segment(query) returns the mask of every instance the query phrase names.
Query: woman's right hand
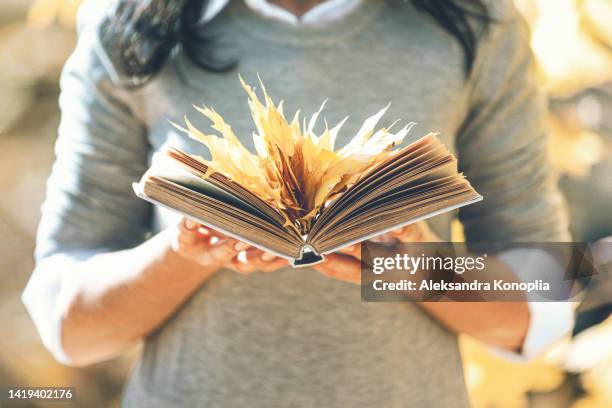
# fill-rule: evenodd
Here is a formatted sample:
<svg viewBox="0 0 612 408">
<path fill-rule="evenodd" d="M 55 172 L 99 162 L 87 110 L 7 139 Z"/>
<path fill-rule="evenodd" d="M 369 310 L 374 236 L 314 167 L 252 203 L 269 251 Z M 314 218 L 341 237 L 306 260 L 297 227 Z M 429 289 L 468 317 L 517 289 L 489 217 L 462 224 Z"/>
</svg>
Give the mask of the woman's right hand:
<svg viewBox="0 0 612 408">
<path fill-rule="evenodd" d="M 209 270 L 215 270 L 222 267 L 226 267 L 245 275 L 258 271 L 265 272 L 271 272 L 288 265 L 286 260 L 256 248 L 248 244 L 226 236 L 220 232 L 185 218 L 178 225 L 178 233 L 174 235 L 172 245 L 173 250 L 182 257 L 196 262 Z"/>
<path fill-rule="evenodd" d="M 236 248 L 238 241 L 212 229 L 190 220 L 184 217 L 178 226 L 178 231 L 172 235 L 172 239 L 171 246 L 174 252 L 184 258 L 195 262 L 209 270 L 215 270 L 224 266 L 231 266 L 231 261 L 239 252 Z"/>
</svg>

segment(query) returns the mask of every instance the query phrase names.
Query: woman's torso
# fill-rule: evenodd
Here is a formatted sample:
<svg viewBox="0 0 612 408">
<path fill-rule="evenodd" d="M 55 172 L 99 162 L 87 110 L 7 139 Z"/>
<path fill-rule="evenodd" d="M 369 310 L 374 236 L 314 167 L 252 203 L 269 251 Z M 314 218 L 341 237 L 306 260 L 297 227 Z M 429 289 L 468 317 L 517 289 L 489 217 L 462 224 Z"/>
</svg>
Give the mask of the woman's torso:
<svg viewBox="0 0 612 408">
<path fill-rule="evenodd" d="M 135 368 L 125 393 L 125 406 L 284 407 L 343 407 L 466 406 L 467 400 L 456 339 L 414 304 L 361 302 L 359 286 L 329 279 L 310 269 L 292 270 L 288 268 L 271 273 L 255 273 L 246 277 L 224 269 L 214 276 L 168 321 L 147 339 L 141 360 Z M 350 115 L 338 138 L 338 147 L 347 142 L 367 117 L 392 102 L 381 124 L 386 126 L 396 119 L 419 122 L 408 137 L 409 142 L 431 131 L 440 132 L 441 139 L 452 149 L 455 135 L 465 115 L 467 94 L 459 46 L 436 25 L 419 15 L 407 4 L 394 6 L 382 1 L 368 1 L 341 21 L 322 28 L 300 28 L 258 18 L 240 2 L 234 2 L 205 29 L 215 39 L 217 58 L 238 57 L 239 70 L 225 74 L 210 73 L 197 68 L 179 52 L 174 55 L 157 78 L 134 94 L 135 110 L 148 127 L 153 162 L 158 152 L 170 144 L 206 156 L 206 149 L 176 131 L 167 119 L 180 123 L 185 113 L 196 126 L 205 131 L 209 125 L 191 106 L 204 103 L 220 113 L 246 145 L 252 147 L 251 136 L 253 130 L 245 95 L 238 80 L 238 71 L 250 85 L 256 85 L 259 73 L 274 101 L 285 100 L 285 112 L 288 117 L 299 107 L 306 116 L 316 112 L 324 98 L 329 99 L 323 115 L 331 125 Z M 435 217 L 429 224 L 440 236 L 449 238 L 451 215 Z M 156 208 L 156 229 L 177 221 L 177 216 Z"/>
</svg>

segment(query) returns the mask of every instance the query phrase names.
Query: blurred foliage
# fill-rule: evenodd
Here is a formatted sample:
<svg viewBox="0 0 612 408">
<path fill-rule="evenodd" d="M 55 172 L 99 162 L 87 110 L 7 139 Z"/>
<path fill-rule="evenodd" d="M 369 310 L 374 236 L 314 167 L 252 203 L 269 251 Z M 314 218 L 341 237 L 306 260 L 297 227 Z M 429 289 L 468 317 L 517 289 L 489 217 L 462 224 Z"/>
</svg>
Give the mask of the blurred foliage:
<svg viewBox="0 0 612 408">
<path fill-rule="evenodd" d="M 582 373 L 581 378 L 581 383 L 583 390 L 586 394 L 573 404 L 571 408 L 595 408 L 612 407 L 612 318 L 608 318 L 605 322 L 589 329 L 577 336 L 567 348 L 564 360 L 565 368 L 570 371 Z"/>
<path fill-rule="evenodd" d="M 37 86 L 42 82 L 51 83 L 57 86 L 60 72 L 65 61 L 74 46 L 75 40 L 74 25 L 77 7 L 80 0 L 40 0 L 24 10 L 28 23 L 24 24 L 23 19 L 8 19 L 0 28 L 0 58 L 3 62 L 0 68 L 0 124 L 0 135 L 8 131 L 22 119 L 30 107 L 36 103 Z M 21 15 L 14 12 L 17 6 L 13 3 L 10 14 Z M 4 7 L 0 4 L 0 17 Z"/>
<path fill-rule="evenodd" d="M 553 95 L 566 95 L 590 86 L 597 85 L 612 80 L 612 55 L 609 50 L 612 45 L 612 31 L 609 26 L 612 19 L 612 3 L 608 0 L 515 0 L 517 6 L 523 13 L 531 28 L 533 50 L 539 63 L 540 74 L 545 85 Z"/>
<path fill-rule="evenodd" d="M 460 344 L 464 365 L 466 383 L 470 392 L 471 402 L 474 408 L 487 408 L 491 407 L 502 408 L 528 407 L 527 392 L 544 392 L 552 390 L 560 386 L 564 379 L 564 374 L 561 368 L 556 364 L 543 358 L 538 359 L 528 364 L 503 357 L 494 353 L 476 341 L 463 335 L 460 339 Z"/>
<path fill-rule="evenodd" d="M 552 99 L 551 114 L 551 160 L 561 173 L 574 177 L 587 177 L 592 167 L 610 154 L 610 135 L 604 135 L 601 131 L 604 110 L 603 103 L 612 103 L 589 95 L 588 91 L 612 81 L 612 2 L 608 0 L 514 0 L 530 25 L 532 37 L 531 44 L 538 63 L 539 74 Z M 573 101 L 568 104 L 555 104 L 555 101 L 563 101 L 568 99 Z M 577 101 L 575 95 L 583 95 Z"/>
<path fill-rule="evenodd" d="M 75 17 L 82 0 L 37 0 L 30 6 L 27 18 L 28 23 L 39 28 L 45 28 L 56 22 L 67 27 L 74 27 L 76 24 L 76 19 Z"/>
</svg>

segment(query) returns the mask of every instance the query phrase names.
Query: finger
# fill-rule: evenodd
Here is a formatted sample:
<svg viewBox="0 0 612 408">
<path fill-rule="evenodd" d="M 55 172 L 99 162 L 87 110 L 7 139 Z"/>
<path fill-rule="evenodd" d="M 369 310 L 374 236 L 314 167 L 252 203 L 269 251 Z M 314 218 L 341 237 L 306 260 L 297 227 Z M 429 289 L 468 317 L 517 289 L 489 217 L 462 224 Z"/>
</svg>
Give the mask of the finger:
<svg viewBox="0 0 612 408">
<path fill-rule="evenodd" d="M 231 267 L 237 272 L 243 274 L 250 274 L 256 270 L 255 266 L 250 263 L 246 262 L 245 252 L 243 251 L 234 256 L 231 262 Z"/>
<path fill-rule="evenodd" d="M 214 234 L 214 231 L 207 227 L 203 225 L 200 225 L 198 229 L 198 231 L 201 235 L 208 236 Z"/>
<path fill-rule="evenodd" d="M 263 252 L 261 255 L 261 260 L 265 262 L 269 262 L 274 260 L 278 257 L 277 256 L 269 252 Z"/>
<path fill-rule="evenodd" d="M 393 234 L 389 232 L 372 238 L 369 240 L 373 242 L 384 243 L 388 243 L 395 242 L 397 241 L 397 237 L 393 235 Z"/>
<path fill-rule="evenodd" d="M 217 230 L 211 229 L 212 228 L 207 228 L 209 232 L 208 231 L 208 235 L 213 236 L 219 238 L 229 238 L 227 235 Z"/>
<path fill-rule="evenodd" d="M 361 283 L 361 263 L 353 257 L 336 253 L 327 255 L 325 262 L 319 265 L 317 268 L 320 272 L 329 277 L 340 280 L 355 283 Z"/>
<path fill-rule="evenodd" d="M 414 242 L 422 240 L 423 235 L 422 231 L 422 227 L 419 222 L 414 224 L 408 225 L 398 230 L 392 232 L 393 235 L 398 238 L 400 242 Z"/>
<path fill-rule="evenodd" d="M 256 266 L 260 270 L 264 265 L 273 261 L 278 257 L 268 252 L 261 250 L 257 248 L 252 247 L 246 251 L 246 255 L 249 262 Z"/>
<path fill-rule="evenodd" d="M 247 250 L 247 249 L 251 248 L 251 245 L 241 241 L 239 241 L 235 244 L 234 249 L 239 252 Z"/>
<path fill-rule="evenodd" d="M 206 255 L 221 264 L 231 263 L 232 258 L 238 253 L 234 248 L 237 241 L 231 238 L 225 238 L 211 237 L 206 253 Z"/>
<path fill-rule="evenodd" d="M 198 240 L 198 228 L 199 224 L 185 218 L 179 223 L 179 233 L 178 240 L 179 244 L 187 246 L 195 244 Z"/>
<path fill-rule="evenodd" d="M 222 244 L 226 242 L 229 238 L 216 235 L 211 235 L 207 237 L 207 241 L 210 243 L 208 244 L 213 246 L 218 244 Z M 234 243 L 233 245 L 235 245 L 235 240 Z"/>
<path fill-rule="evenodd" d="M 263 272 L 272 272 L 277 270 L 288 265 L 288 261 L 286 259 L 278 257 L 275 257 L 275 259 L 271 261 L 267 262 L 262 262 L 259 267 L 259 270 Z"/>
<path fill-rule="evenodd" d="M 413 225 L 407 225 L 392 231 L 389 234 L 393 236 L 400 237 L 409 233 L 413 229 Z"/>
<path fill-rule="evenodd" d="M 216 237 L 217 239 L 222 238 L 229 238 L 225 234 L 221 232 L 206 226 L 202 224 L 197 224 L 197 232 L 202 236 L 209 237 Z"/>
<path fill-rule="evenodd" d="M 248 246 L 246 250 L 244 250 L 246 259 L 250 262 L 269 262 L 274 260 L 279 257 L 271 253 L 257 248 L 252 246 Z M 236 245 L 237 248 L 240 245 Z"/>
<path fill-rule="evenodd" d="M 287 261 L 283 258 L 278 257 L 268 252 L 263 251 L 257 248 L 251 247 L 249 249 L 240 252 L 239 257 L 241 261 L 248 264 L 255 269 L 264 272 L 270 272 L 287 265 Z"/>
<path fill-rule="evenodd" d="M 342 272 L 347 270 L 351 270 L 351 272 L 357 269 L 361 270 L 360 269 L 361 262 L 354 257 L 342 254 L 334 253 L 326 256 L 325 262 L 322 264 L 325 269 L 337 272 Z"/>
<path fill-rule="evenodd" d="M 186 218 L 184 218 L 179 225 L 179 230 L 180 232 L 178 240 L 180 245 L 185 246 L 195 245 L 201 242 L 208 243 L 207 237 L 208 238 L 215 236 L 219 238 L 223 236 L 223 235 L 201 224 Z"/>
<path fill-rule="evenodd" d="M 338 252 L 353 256 L 356 256 L 360 254 L 361 246 L 361 244 L 353 244 L 338 251 Z"/>
<path fill-rule="evenodd" d="M 196 231 L 197 229 L 201 224 L 187 218 L 183 218 L 182 227 L 186 230 L 191 232 L 192 231 Z"/>
</svg>

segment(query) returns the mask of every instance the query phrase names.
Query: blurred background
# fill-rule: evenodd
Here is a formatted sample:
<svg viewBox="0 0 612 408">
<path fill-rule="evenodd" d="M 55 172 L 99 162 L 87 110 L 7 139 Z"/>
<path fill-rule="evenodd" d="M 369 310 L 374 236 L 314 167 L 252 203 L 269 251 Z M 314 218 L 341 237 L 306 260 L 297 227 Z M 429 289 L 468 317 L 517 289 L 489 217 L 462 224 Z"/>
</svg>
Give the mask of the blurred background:
<svg viewBox="0 0 612 408">
<path fill-rule="evenodd" d="M 45 181 L 53 161 L 53 146 L 59 119 L 57 103 L 59 72 L 75 43 L 75 16 L 80 0 L 1 0 L 0 9 L 0 187 L 4 193 L 0 197 L 0 314 L 4 335 L 0 337 L 0 388 L 7 386 L 73 386 L 77 388 L 79 406 L 96 407 L 118 406 L 123 383 L 138 349 L 116 360 L 83 369 L 68 368 L 56 363 L 43 346 L 20 300 L 20 294 L 33 267 L 32 255 L 40 205 L 44 197 Z M 575 241 L 592 241 L 612 235 L 612 0 L 515 0 L 531 26 L 533 50 L 538 61 L 540 80 L 550 93 L 551 157 L 559 173 L 562 190 L 566 194 Z M 609 304 L 593 301 L 580 306 L 574 336 L 530 364 L 502 360 L 469 338 L 461 338 L 466 378 L 474 407 L 548 407 L 597 408 L 612 407 L 612 322 Z M 601 286 L 600 293 L 612 303 L 612 291 Z M 462 239 L 459 229 L 454 238 Z"/>
</svg>

